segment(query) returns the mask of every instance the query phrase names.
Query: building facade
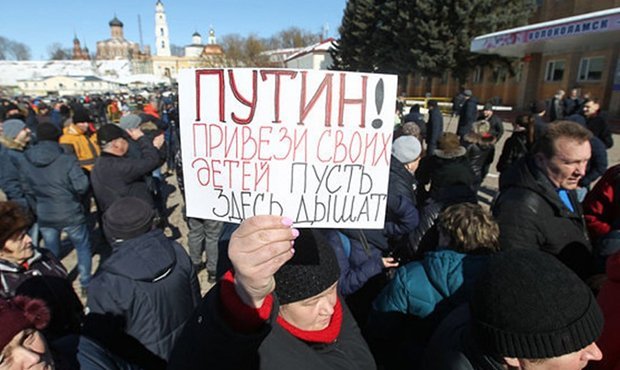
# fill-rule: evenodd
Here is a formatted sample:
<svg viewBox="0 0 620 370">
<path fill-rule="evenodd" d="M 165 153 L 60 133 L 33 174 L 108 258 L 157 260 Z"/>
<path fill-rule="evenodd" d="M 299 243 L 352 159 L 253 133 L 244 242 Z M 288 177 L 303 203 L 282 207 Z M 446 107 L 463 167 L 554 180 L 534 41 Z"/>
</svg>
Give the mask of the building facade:
<svg viewBox="0 0 620 370">
<path fill-rule="evenodd" d="M 543 1 L 539 0 L 537 8 L 527 26 L 502 31 L 477 37 L 471 42 L 471 52 L 496 54 L 514 59 L 512 76 L 506 68 L 493 67 L 475 68 L 466 84 L 482 102 L 491 101 L 496 104 L 510 105 L 519 110 L 525 110 L 533 100 L 550 100 L 559 89 L 567 91 L 576 88 L 581 95 L 588 94 L 601 100 L 602 109 L 612 117 L 620 117 L 620 0 L 563 0 Z M 409 77 L 406 94 L 412 96 L 422 96 L 428 92 L 433 96 L 451 97 L 457 93 L 460 86 L 459 82 L 452 79 L 447 71 L 442 78 L 433 78 L 430 83 L 431 91 L 425 91 L 428 82 L 425 77 L 414 73 Z"/>
<path fill-rule="evenodd" d="M 34 96 L 44 96 L 49 95 L 66 96 L 83 95 L 97 93 L 102 93 L 112 91 L 118 91 L 123 86 L 116 82 L 106 80 L 93 76 L 52 76 L 52 77 L 28 79 L 29 80 L 21 80 L 17 82 L 18 87 L 25 95 Z"/>
<path fill-rule="evenodd" d="M 128 40 L 124 38 L 123 29 L 123 23 L 115 16 L 109 23 L 111 36 L 109 39 L 97 42 L 97 47 L 96 60 L 124 60 L 146 61 L 150 59 L 150 48 L 147 46 L 141 51 L 139 44 Z"/>
</svg>

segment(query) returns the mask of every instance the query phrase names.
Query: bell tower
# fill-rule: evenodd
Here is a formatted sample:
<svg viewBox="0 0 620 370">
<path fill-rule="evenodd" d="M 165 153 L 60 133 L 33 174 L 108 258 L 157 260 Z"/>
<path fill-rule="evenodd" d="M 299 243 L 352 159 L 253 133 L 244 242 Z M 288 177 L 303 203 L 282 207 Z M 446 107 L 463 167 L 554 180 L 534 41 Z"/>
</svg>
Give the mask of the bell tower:
<svg viewBox="0 0 620 370">
<path fill-rule="evenodd" d="M 155 21 L 156 45 L 156 56 L 170 56 L 171 54 L 169 40 L 169 33 L 163 4 L 161 0 L 158 0 L 156 4 Z"/>
</svg>

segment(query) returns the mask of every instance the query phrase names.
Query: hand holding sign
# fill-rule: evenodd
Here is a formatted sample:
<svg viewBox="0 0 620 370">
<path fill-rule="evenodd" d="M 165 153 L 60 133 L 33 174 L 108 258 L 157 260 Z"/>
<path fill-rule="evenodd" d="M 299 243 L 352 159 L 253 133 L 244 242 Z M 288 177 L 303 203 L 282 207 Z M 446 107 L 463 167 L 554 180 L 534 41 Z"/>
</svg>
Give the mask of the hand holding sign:
<svg viewBox="0 0 620 370">
<path fill-rule="evenodd" d="M 235 274 L 235 290 L 244 303 L 252 307 L 261 307 L 265 297 L 275 289 L 275 283 L 274 274 L 294 255 L 293 242 L 300 232 L 291 228 L 292 220 L 285 217 L 266 215 L 247 218 L 233 234 L 230 241 L 228 252 Z"/>
</svg>

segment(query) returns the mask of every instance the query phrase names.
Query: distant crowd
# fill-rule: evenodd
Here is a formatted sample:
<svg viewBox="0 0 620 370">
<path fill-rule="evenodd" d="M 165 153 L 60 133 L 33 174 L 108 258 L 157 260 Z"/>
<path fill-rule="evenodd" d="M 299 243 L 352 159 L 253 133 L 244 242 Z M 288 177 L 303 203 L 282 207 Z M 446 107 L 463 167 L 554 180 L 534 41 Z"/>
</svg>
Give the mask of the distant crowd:
<svg viewBox="0 0 620 370">
<path fill-rule="evenodd" d="M 470 89 L 465 89 L 453 100 L 452 115 L 459 120 L 456 133 L 445 131 L 443 114 L 437 101 L 430 99 L 424 108 L 414 104 L 405 115 L 397 104 L 384 229 L 298 229 L 287 215 L 258 215 L 237 224 L 184 217 L 188 227 L 187 248 L 178 243 L 178 226 L 169 220 L 167 199 L 175 186 L 184 193 L 177 92 L 156 90 L 148 96 L 105 95 L 44 101 L 40 99 L 2 99 L 0 112 L 0 369 L 457 369 L 620 369 L 620 210 L 620 165 L 608 166 L 607 150 L 615 144 L 596 98 L 560 91 L 548 102 L 534 102 L 529 113 L 516 116 L 509 131 L 490 102 L 480 104 Z M 497 156 L 498 190 L 483 185 Z M 77 269 L 69 273 L 61 260 L 75 248 Z M 203 298 L 197 276 L 204 269 L 210 289 Z M 490 206 L 482 205 L 480 191 L 494 196 Z M 99 255 L 98 266 L 93 275 L 93 258 Z M 72 288 L 77 276 L 80 289 Z"/>
</svg>

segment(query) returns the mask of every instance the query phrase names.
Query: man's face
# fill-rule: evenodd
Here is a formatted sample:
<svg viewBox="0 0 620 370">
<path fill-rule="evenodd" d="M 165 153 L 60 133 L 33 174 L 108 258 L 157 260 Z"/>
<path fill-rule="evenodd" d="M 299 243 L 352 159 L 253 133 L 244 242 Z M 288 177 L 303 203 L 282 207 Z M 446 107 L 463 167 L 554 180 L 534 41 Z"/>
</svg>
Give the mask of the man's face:
<svg viewBox="0 0 620 370">
<path fill-rule="evenodd" d="M 485 118 L 489 118 L 493 113 L 493 111 L 491 110 L 483 110 L 483 115 Z"/>
<path fill-rule="evenodd" d="M 594 342 L 581 350 L 557 357 L 537 361 L 524 359 L 506 359 L 506 361 L 510 367 L 524 370 L 580 370 L 585 368 L 589 361 L 598 361 L 602 359 L 602 353 L 596 344 Z"/>
<path fill-rule="evenodd" d="M 600 106 L 599 104 L 594 102 L 595 101 L 590 101 L 585 104 L 584 109 L 584 115 L 587 117 L 591 117 L 597 114 L 598 110 L 599 110 Z"/>
<path fill-rule="evenodd" d="M 86 122 L 79 122 L 81 123 L 76 123 L 76 127 L 83 133 L 86 133 L 88 130 L 89 124 Z"/>
<path fill-rule="evenodd" d="M 577 98 L 577 91 L 576 89 L 572 89 L 570 93 L 570 97 L 574 99 L 575 98 Z"/>
<path fill-rule="evenodd" d="M 591 148 L 589 140 L 580 143 L 573 139 L 564 137 L 559 137 L 555 143 L 555 153 L 552 158 L 548 158 L 542 153 L 538 153 L 536 156 L 537 165 L 547 176 L 556 187 L 568 190 L 577 189 L 579 180 L 585 175 L 587 163 L 591 156 Z"/>
<path fill-rule="evenodd" d="M 26 128 L 24 128 L 19 132 L 15 138 L 15 141 L 20 143 L 25 144 L 29 143 L 31 139 L 31 133 L 30 129 Z"/>
<path fill-rule="evenodd" d="M 330 324 L 332 316 L 334 312 L 334 307 L 337 301 L 337 282 L 331 287 L 319 294 L 304 300 L 283 305 L 280 308 L 280 315 L 289 323 L 300 329 L 308 331 L 315 331 L 324 329 Z"/>
<path fill-rule="evenodd" d="M 123 138 L 119 138 L 114 141 L 116 141 L 115 145 L 117 146 L 120 156 L 124 156 L 127 153 L 129 144 L 127 140 Z"/>
</svg>

